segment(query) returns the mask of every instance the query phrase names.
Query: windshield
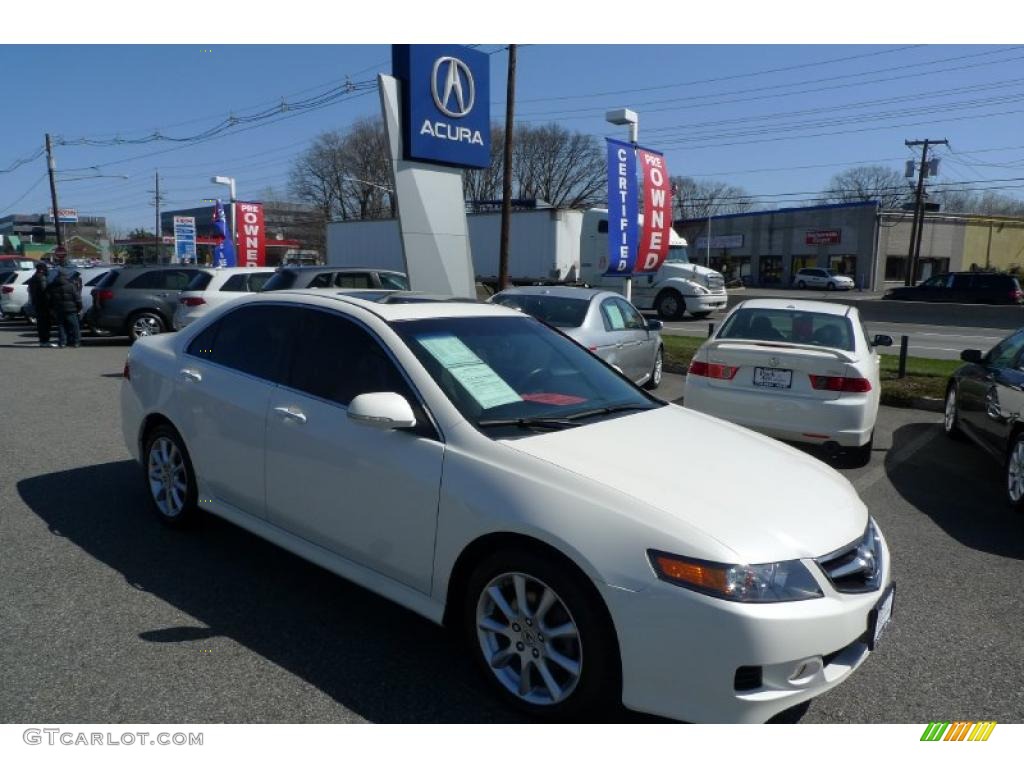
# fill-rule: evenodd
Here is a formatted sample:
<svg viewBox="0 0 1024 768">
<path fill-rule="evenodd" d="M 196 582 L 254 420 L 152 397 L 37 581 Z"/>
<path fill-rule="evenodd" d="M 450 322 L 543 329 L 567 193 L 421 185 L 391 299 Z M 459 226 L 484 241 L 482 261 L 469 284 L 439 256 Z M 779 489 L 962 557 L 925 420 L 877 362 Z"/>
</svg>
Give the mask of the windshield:
<svg viewBox="0 0 1024 768">
<path fill-rule="evenodd" d="M 807 344 L 854 351 L 854 340 L 852 324 L 847 317 L 840 315 L 782 309 L 748 308 L 736 310 L 726 321 L 716 338 Z"/>
<path fill-rule="evenodd" d="M 673 245 L 669 247 L 666 262 L 675 263 L 681 263 L 685 264 L 690 262 L 688 254 L 688 247 L 683 245 Z"/>
<path fill-rule="evenodd" d="M 570 298 L 548 295 L 498 294 L 492 298 L 491 302 L 517 309 L 554 326 L 568 328 L 580 327 L 585 319 L 590 303 L 589 299 Z"/>
<path fill-rule="evenodd" d="M 644 410 L 662 405 L 570 339 L 529 317 L 478 317 L 397 321 L 392 325 L 446 395 L 465 418 L 478 427 L 504 429 L 529 435 L 516 420 L 547 419 L 567 420 L 578 417 L 581 421 L 604 415 L 604 408 Z M 572 422 L 557 426 L 576 426 Z"/>
</svg>

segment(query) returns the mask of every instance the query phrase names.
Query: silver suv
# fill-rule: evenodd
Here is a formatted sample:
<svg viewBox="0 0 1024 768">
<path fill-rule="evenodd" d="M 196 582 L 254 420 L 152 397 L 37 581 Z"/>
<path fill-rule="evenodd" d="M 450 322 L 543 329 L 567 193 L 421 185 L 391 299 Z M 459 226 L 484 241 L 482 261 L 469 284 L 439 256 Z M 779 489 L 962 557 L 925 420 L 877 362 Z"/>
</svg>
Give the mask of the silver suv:
<svg viewBox="0 0 1024 768">
<path fill-rule="evenodd" d="M 216 274 L 216 268 L 189 266 L 149 266 L 112 269 L 92 290 L 93 304 L 87 319 L 91 327 L 118 335 L 129 335 L 133 341 L 143 336 L 158 334 L 172 329 L 172 319 L 178 304 L 179 295 L 196 275 L 203 273 Z"/>
</svg>

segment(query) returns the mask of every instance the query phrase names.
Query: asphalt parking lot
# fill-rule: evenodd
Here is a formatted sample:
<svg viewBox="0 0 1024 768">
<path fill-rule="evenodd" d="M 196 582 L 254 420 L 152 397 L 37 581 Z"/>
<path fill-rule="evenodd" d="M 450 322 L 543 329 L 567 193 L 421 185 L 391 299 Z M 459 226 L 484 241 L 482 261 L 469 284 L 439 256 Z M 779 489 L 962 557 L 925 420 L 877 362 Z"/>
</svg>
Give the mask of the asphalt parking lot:
<svg viewBox="0 0 1024 768">
<path fill-rule="evenodd" d="M 82 349 L 39 349 L 30 327 L 3 321 L 0 325 L 0 440 L 0 691 L 0 722 L 506 722 L 520 719 L 490 698 L 445 630 L 215 518 L 191 532 L 168 531 L 151 516 L 138 468 L 130 462 L 120 434 L 118 394 L 128 341 L 86 338 Z M 926 722 L 934 720 L 1024 721 L 1024 517 L 1011 515 L 1002 501 L 1000 469 L 977 449 L 942 437 L 938 413 L 882 408 L 870 465 L 841 471 L 852 481 L 888 536 L 895 563 L 897 595 L 894 619 L 879 649 L 849 681 L 812 703 L 801 722 Z M 645 720 L 622 710 L 606 714 L 609 720 Z M 679 378 L 668 376 L 663 394 L 670 397 L 679 389 Z M 735 465 L 736 482 L 743 482 L 743 465 Z"/>
</svg>

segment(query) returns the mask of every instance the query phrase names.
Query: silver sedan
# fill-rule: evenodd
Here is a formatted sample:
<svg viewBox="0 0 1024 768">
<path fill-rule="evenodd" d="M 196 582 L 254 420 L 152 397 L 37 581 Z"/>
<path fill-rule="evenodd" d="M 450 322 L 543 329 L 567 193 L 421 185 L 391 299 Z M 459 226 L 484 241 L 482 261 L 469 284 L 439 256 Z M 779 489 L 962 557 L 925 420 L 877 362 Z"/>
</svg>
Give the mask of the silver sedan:
<svg viewBox="0 0 1024 768">
<path fill-rule="evenodd" d="M 663 346 L 659 332 L 663 324 L 657 320 L 648 320 L 630 303 L 615 292 L 583 288 L 533 286 L 507 289 L 491 297 L 490 302 L 521 310 L 562 331 L 639 385 L 651 390 L 660 385 L 663 371 Z"/>
</svg>

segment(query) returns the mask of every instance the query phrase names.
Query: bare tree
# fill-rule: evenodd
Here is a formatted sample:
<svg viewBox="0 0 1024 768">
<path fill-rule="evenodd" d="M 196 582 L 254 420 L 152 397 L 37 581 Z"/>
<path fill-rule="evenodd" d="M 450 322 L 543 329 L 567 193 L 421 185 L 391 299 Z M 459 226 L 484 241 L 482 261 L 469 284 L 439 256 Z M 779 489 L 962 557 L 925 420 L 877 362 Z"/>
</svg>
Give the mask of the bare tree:
<svg viewBox="0 0 1024 768">
<path fill-rule="evenodd" d="M 516 197 L 542 199 L 557 207 L 584 208 L 604 201 L 606 195 L 607 173 L 605 156 L 597 140 L 591 136 L 577 132 L 571 132 L 556 124 L 552 123 L 538 127 L 522 125 L 517 128 L 513 153 L 513 178 Z"/>
<path fill-rule="evenodd" d="M 1024 216 L 1024 200 L 992 191 L 987 191 L 982 193 L 963 189 L 945 188 L 929 192 L 928 197 L 929 202 L 936 202 L 940 204 L 943 211 L 953 213 L 969 213 L 999 216 Z"/>
<path fill-rule="evenodd" d="M 699 180 L 690 177 L 674 176 L 669 179 L 673 187 L 674 206 L 681 219 L 705 219 L 709 216 L 747 212 L 754 208 L 753 197 L 744 188 L 721 181 Z"/>
<path fill-rule="evenodd" d="M 499 124 L 492 124 L 491 131 L 490 164 L 487 168 L 475 168 L 463 170 L 463 184 L 465 200 L 470 203 L 479 201 L 500 199 L 502 192 L 503 167 L 504 127 Z"/>
<path fill-rule="evenodd" d="M 827 203 L 864 202 L 875 200 L 879 201 L 883 208 L 897 208 L 912 197 L 912 185 L 899 171 L 880 165 L 869 165 L 852 167 L 833 176 L 823 194 L 823 201 Z"/>
</svg>

